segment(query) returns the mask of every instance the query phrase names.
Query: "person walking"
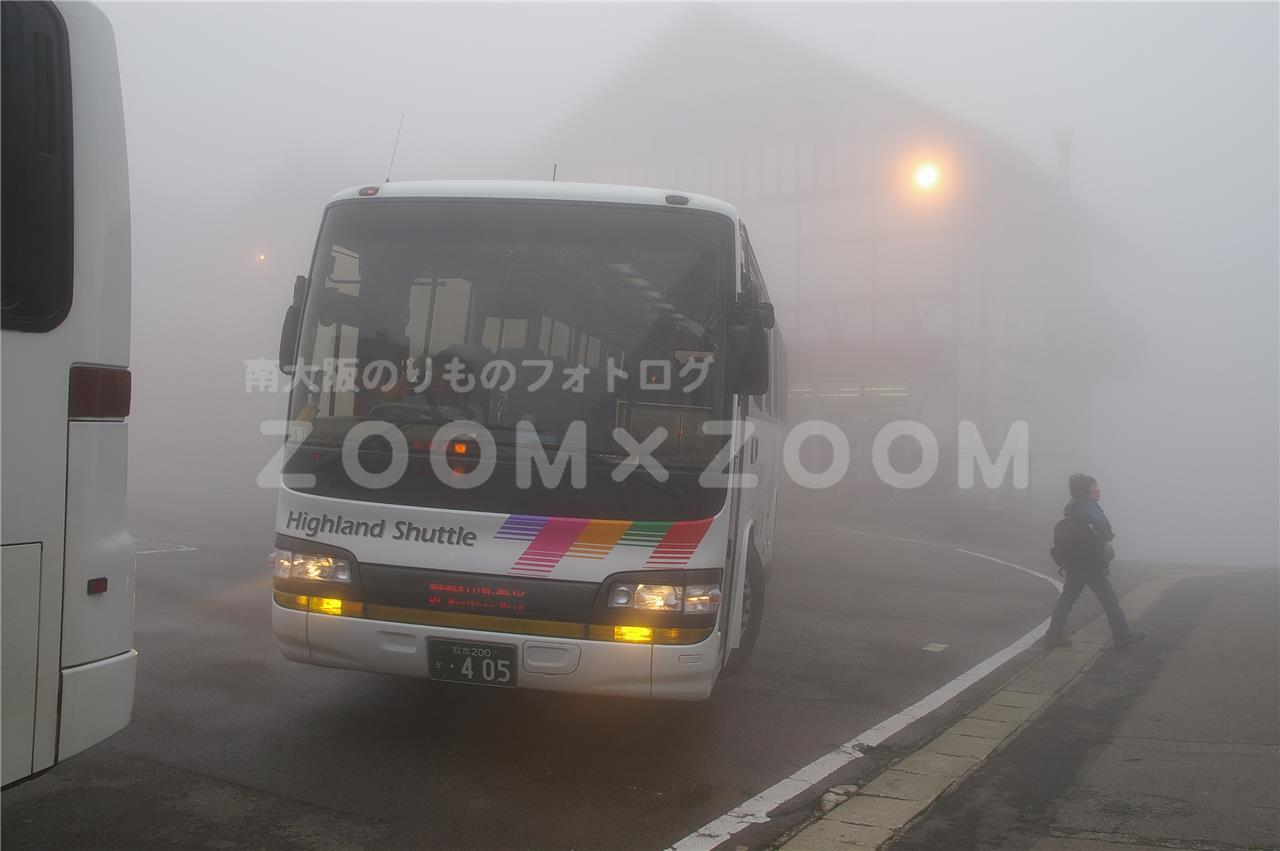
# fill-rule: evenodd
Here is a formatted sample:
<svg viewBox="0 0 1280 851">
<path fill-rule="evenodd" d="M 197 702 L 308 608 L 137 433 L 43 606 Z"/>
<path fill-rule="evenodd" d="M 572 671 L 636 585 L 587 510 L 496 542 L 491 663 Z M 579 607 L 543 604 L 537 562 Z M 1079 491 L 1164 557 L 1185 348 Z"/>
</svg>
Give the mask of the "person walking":
<svg viewBox="0 0 1280 851">
<path fill-rule="evenodd" d="M 1109 577 L 1109 565 L 1115 554 L 1111 542 L 1115 536 L 1110 523 L 1099 503 L 1101 490 L 1093 477 L 1078 473 L 1069 476 L 1068 485 L 1071 498 L 1054 530 L 1054 543 L 1051 554 L 1064 576 L 1063 587 L 1054 609 L 1042 644 L 1049 648 L 1071 646 L 1071 641 L 1064 636 L 1066 622 L 1071 609 L 1086 586 L 1092 590 L 1102 605 L 1111 629 L 1114 645 L 1121 650 L 1142 641 L 1146 634 L 1131 631 Z"/>
</svg>

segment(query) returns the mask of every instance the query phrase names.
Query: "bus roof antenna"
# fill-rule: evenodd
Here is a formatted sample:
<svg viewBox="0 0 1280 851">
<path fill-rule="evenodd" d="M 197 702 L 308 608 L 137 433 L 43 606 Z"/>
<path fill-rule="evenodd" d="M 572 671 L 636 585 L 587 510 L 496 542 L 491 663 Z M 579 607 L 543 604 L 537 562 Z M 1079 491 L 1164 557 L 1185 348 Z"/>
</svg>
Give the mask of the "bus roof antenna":
<svg viewBox="0 0 1280 851">
<path fill-rule="evenodd" d="M 399 125 L 389 164 L 386 178 L 384 182 L 389 183 L 394 163 L 398 149 L 398 145 L 403 127 L 405 115 L 402 114 Z"/>
<path fill-rule="evenodd" d="M 553 163 L 553 169 L 552 182 L 555 182 L 558 168 L 558 163 Z"/>
</svg>

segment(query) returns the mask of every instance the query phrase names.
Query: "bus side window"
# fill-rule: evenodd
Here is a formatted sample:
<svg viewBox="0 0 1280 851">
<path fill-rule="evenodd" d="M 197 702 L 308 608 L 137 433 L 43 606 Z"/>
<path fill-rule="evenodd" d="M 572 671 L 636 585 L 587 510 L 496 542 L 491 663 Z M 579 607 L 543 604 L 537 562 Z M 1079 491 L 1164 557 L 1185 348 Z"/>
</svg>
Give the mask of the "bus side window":
<svg viewBox="0 0 1280 851">
<path fill-rule="evenodd" d="M 467 343 L 464 331 L 469 325 L 469 318 L 471 313 L 472 285 L 469 280 L 459 278 L 442 281 L 436 288 L 436 297 L 430 323 L 429 347 L 434 352 L 439 352 L 451 345 Z"/>
<path fill-rule="evenodd" d="M 572 334 L 572 328 L 565 323 L 558 321 L 553 321 L 549 346 L 547 353 L 554 357 L 559 357 L 568 361 L 570 341 Z"/>
<path fill-rule="evenodd" d="M 764 278 L 753 249 L 745 223 L 740 223 L 742 244 L 742 275 L 745 283 L 748 278 L 757 288 L 756 295 L 761 296 L 763 301 Z"/>
<path fill-rule="evenodd" d="M 0 84 L 2 88 L 2 174 L 0 180 L 3 232 L 0 238 L 4 247 L 0 277 L 0 327 L 44 333 L 58 327 L 70 311 L 73 294 L 73 170 L 71 140 L 70 62 L 65 24 L 52 3 L 3 3 L 0 23 Z"/>
<path fill-rule="evenodd" d="M 741 270 L 744 292 L 755 291 L 750 293 L 757 300 L 768 301 L 767 289 L 751 243 L 745 223 L 740 222 L 740 232 L 742 244 L 742 255 Z M 772 414 L 774 406 L 772 402 L 775 382 L 771 380 L 769 392 L 763 395 L 751 397 L 751 404 L 756 410 L 768 414 Z"/>
<path fill-rule="evenodd" d="M 774 402 L 776 390 L 776 376 L 773 369 L 774 365 L 771 361 L 769 371 L 770 375 L 769 388 L 767 392 L 761 397 L 762 401 L 761 407 L 765 414 L 772 416 L 775 413 L 774 408 Z M 771 339 L 771 345 L 774 340 Z"/>
<path fill-rule="evenodd" d="M 780 361 L 781 355 L 778 349 L 778 339 L 775 333 L 771 342 L 772 355 L 770 387 L 768 397 L 768 406 L 770 414 L 778 420 L 782 419 L 780 406 L 782 389 L 780 385 Z"/>
<path fill-rule="evenodd" d="M 527 345 L 528 319 L 521 317 L 493 316 L 485 316 L 481 340 L 481 344 L 493 351 L 505 348 L 523 348 Z"/>
</svg>

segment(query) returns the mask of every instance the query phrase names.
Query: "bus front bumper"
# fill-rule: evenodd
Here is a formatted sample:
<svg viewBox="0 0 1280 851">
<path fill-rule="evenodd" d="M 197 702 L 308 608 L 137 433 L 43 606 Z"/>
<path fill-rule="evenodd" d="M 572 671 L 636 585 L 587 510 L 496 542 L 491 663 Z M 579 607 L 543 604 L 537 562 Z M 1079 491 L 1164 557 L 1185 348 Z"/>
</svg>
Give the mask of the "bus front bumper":
<svg viewBox="0 0 1280 851">
<path fill-rule="evenodd" d="M 427 638 L 440 638 L 516 646 L 520 664 L 517 686 L 524 688 L 601 695 L 699 701 L 709 697 L 719 669 L 719 634 L 715 632 L 703 642 L 691 645 L 668 645 L 550 638 L 338 616 L 287 609 L 272 602 L 272 624 L 283 656 L 293 661 L 322 666 L 429 678 Z"/>
</svg>

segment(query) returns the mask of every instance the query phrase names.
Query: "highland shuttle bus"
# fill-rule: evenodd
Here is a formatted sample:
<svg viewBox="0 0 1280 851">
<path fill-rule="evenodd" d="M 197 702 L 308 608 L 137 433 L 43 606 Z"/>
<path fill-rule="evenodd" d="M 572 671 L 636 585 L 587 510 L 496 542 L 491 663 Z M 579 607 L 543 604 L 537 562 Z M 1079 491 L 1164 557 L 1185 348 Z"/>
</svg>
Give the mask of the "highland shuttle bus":
<svg viewBox="0 0 1280 851">
<path fill-rule="evenodd" d="M 740 669 L 760 630 L 776 512 L 781 413 L 777 331 L 762 274 L 735 208 L 713 198 L 648 188 L 544 182 L 409 182 L 354 188 L 336 196 L 325 210 L 310 273 L 297 279 L 281 336 L 281 363 L 293 382 L 273 566 L 273 624 L 282 653 L 293 661 L 486 685 L 687 700 L 706 700 L 718 676 Z"/>
<path fill-rule="evenodd" d="M 136 656 L 133 649 L 134 547 L 125 525 L 127 417 L 130 404 L 130 210 L 122 101 L 113 32 L 103 12 L 88 3 L 6 2 L 2 2 L 2 211 L 0 215 L 3 304 L 0 313 L 0 430 L 0 603 L 3 785 L 16 782 L 98 742 L 129 723 L 133 702 Z"/>
</svg>

